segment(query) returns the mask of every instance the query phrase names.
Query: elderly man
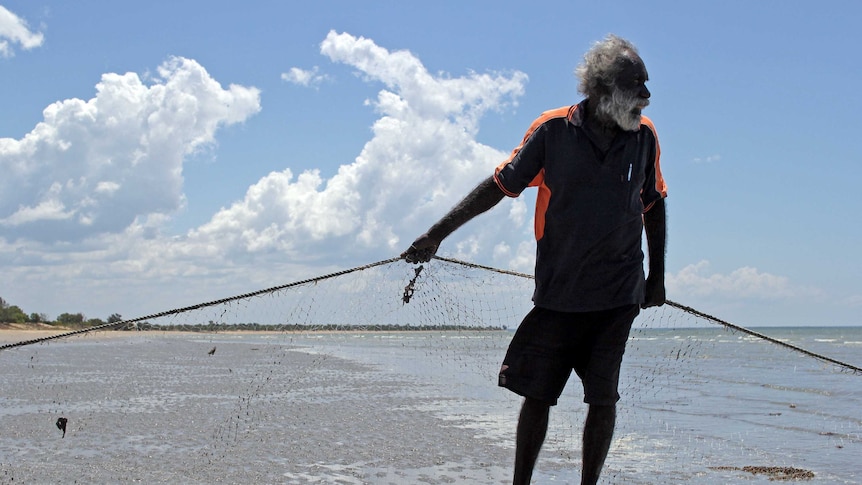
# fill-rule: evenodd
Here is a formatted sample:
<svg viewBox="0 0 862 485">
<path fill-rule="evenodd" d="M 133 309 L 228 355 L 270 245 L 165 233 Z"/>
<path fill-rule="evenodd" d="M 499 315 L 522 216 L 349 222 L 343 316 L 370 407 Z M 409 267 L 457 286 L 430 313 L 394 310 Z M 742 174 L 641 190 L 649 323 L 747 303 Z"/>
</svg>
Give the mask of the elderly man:
<svg viewBox="0 0 862 485">
<path fill-rule="evenodd" d="M 534 306 L 519 326 L 511 342 L 499 374 L 499 384 L 524 397 L 517 428 L 514 484 L 528 483 L 546 433 L 550 406 L 555 405 L 573 369 L 583 383 L 584 400 L 589 406 L 583 436 L 582 484 L 596 484 L 609 449 L 615 424 L 620 366 L 631 326 L 640 309 L 665 303 L 664 272 L 666 231 L 664 198 L 667 190 L 659 166 L 660 149 L 653 124 L 640 111 L 649 104 L 648 73 L 634 45 L 612 34 L 590 48 L 576 71 L 580 79 L 579 91 L 586 97 L 578 104 L 545 112 L 533 122 L 519 147 L 488 177 L 401 255 L 410 263 L 430 261 L 443 239 L 469 220 L 495 206 L 505 196 L 516 197 L 530 185 L 538 188 L 535 218 L 536 250 Z M 642 232 L 646 233 L 649 256 L 649 276 L 644 278 Z"/>
</svg>

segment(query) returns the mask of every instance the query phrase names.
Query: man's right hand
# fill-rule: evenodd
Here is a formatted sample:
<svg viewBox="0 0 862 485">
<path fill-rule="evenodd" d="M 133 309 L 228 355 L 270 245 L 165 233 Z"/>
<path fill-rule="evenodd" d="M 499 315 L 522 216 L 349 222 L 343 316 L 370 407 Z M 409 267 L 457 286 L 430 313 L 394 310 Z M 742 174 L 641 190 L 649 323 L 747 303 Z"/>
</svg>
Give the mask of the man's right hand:
<svg viewBox="0 0 862 485">
<path fill-rule="evenodd" d="M 442 241 L 450 234 L 477 215 L 486 211 L 495 206 L 505 195 L 496 182 L 493 176 L 489 176 L 478 185 L 463 199 L 425 233 L 417 238 L 413 244 L 400 256 L 410 263 L 424 263 L 429 261 L 435 254 Z"/>
<path fill-rule="evenodd" d="M 426 233 L 415 240 L 408 249 L 401 254 L 401 257 L 405 259 L 408 263 L 424 263 L 429 261 L 435 254 L 441 242 L 432 238 Z"/>
</svg>

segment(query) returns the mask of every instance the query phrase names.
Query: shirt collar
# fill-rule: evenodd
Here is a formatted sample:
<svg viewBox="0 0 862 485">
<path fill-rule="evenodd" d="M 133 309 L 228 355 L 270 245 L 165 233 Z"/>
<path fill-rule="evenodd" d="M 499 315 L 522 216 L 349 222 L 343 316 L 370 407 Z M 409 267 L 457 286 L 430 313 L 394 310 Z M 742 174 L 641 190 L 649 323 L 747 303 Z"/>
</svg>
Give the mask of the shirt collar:
<svg viewBox="0 0 862 485">
<path fill-rule="evenodd" d="M 588 99 L 584 99 L 579 103 L 575 105 L 571 106 L 567 117 L 568 121 L 575 126 L 583 126 L 586 117 L 587 109 L 586 102 L 587 104 Z"/>
</svg>

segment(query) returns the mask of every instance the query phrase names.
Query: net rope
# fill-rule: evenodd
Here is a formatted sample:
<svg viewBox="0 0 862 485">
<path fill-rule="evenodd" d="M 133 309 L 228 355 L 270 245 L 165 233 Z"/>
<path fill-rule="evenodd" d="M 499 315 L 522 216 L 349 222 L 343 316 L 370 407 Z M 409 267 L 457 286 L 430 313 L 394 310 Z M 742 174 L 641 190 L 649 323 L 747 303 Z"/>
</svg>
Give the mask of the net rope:
<svg viewBox="0 0 862 485">
<path fill-rule="evenodd" d="M 0 345 L 0 351 L 10 348 L 36 344 L 55 339 L 131 325 L 136 323 L 179 314 L 208 307 L 217 306 L 306 284 L 321 281 L 388 264 L 401 260 L 400 256 L 316 277 L 230 297 L 152 314 L 141 317 L 79 329 L 59 334 Z M 862 368 L 797 346 L 729 322 L 674 301 L 667 300 L 665 304 L 720 325 L 758 338 L 777 345 L 785 347 L 799 353 L 837 365 L 856 374 L 862 374 Z M 433 258 L 455 264 L 522 278 L 533 279 L 532 275 L 434 255 Z M 423 266 L 418 266 L 415 275 L 405 287 L 402 301 L 407 304 L 415 291 L 414 286 Z"/>
<path fill-rule="evenodd" d="M 738 331 L 758 338 L 771 343 L 785 347 L 799 353 L 831 363 L 858 374 L 862 373 L 862 368 L 857 366 L 834 359 L 830 357 L 807 350 L 797 346 L 735 324 L 726 321 L 688 306 L 667 299 L 666 304 L 672 307 L 730 329 Z M 435 256 L 435 258 L 445 261 L 466 266 L 529 279 L 535 279 L 532 275 L 477 264 L 454 259 Z"/>
<path fill-rule="evenodd" d="M 0 350 L 42 343 L 50 340 L 67 338 L 67 337 L 132 325 L 136 323 L 184 313 L 205 308 L 217 306 L 243 300 L 262 295 L 269 294 L 293 287 L 325 280 L 391 263 L 402 259 L 398 257 L 385 260 L 299 281 L 225 298 L 156 313 L 136 318 L 92 326 L 58 334 L 1 345 Z"/>
</svg>

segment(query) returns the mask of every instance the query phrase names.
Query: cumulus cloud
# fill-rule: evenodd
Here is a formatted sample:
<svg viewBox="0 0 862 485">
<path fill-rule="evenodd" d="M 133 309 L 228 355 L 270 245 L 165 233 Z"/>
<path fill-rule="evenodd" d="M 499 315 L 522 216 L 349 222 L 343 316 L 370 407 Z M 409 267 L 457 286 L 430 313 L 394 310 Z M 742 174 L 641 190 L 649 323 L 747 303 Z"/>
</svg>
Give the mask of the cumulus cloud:
<svg viewBox="0 0 862 485">
<path fill-rule="evenodd" d="M 390 255 L 401 249 L 403 236 L 415 237 L 491 171 L 506 156 L 505 152 L 480 144 L 475 140 L 479 119 L 485 112 L 513 105 L 523 91 L 527 76 L 517 71 L 510 75 L 469 73 L 464 76 L 432 75 L 413 54 L 407 51 L 390 52 L 369 39 L 330 32 L 320 46 L 321 52 L 330 59 L 356 68 L 367 82 L 384 84 L 372 106 L 381 114 L 372 127 L 373 135 L 353 162 L 341 166 L 336 174 L 327 180 L 314 170 L 295 174 L 291 169 L 270 173 L 249 189 L 244 198 L 219 212 L 207 224 L 189 233 L 189 243 L 223 242 L 226 251 L 243 252 L 289 251 L 326 257 L 328 248 L 340 252 L 356 252 L 382 249 Z M 474 242 L 460 246 L 459 251 L 477 251 L 484 246 L 491 255 L 491 236 L 464 234 Z M 523 208 L 519 205 L 511 210 L 512 218 L 524 223 Z"/>
<path fill-rule="evenodd" d="M 784 300 L 802 297 L 812 297 L 821 296 L 821 291 L 811 288 L 793 285 L 787 277 L 762 272 L 752 267 L 742 267 L 734 270 L 728 274 L 714 273 L 710 271 L 710 262 L 703 260 L 695 264 L 688 265 L 675 274 L 669 274 L 665 277 L 669 294 L 699 297 L 716 297 L 740 299 L 773 300 Z"/>
<path fill-rule="evenodd" d="M 1 5 L 0 6 L 0 56 L 5 57 L 11 57 L 14 55 L 13 44 L 18 44 L 22 49 L 29 50 L 41 46 L 44 41 L 44 35 L 39 32 L 34 32 L 29 29 L 27 22 L 16 15 Z"/>
<path fill-rule="evenodd" d="M 310 71 L 295 67 L 290 68 L 287 72 L 281 74 L 281 79 L 291 83 L 307 87 L 316 86 L 330 78 L 324 74 L 319 74 L 319 66 L 314 66 Z"/>
<path fill-rule="evenodd" d="M 264 175 L 246 191 L 245 196 L 216 212 L 207 222 L 180 235 L 165 234 L 172 213 L 184 204 L 182 166 L 186 156 L 213 143 L 220 126 L 241 122 L 261 109 L 258 89 L 235 86 L 223 89 L 196 61 L 175 57 L 160 67 L 158 78 L 148 85 L 137 74 L 104 74 L 93 99 L 60 101 L 45 109 L 45 119 L 21 140 L 0 139 L 0 169 L 10 176 L 0 179 L 0 259 L 18 282 L 51 291 L 53 280 L 73 277 L 91 292 L 104 285 L 129 313 L 140 310 L 140 286 L 146 282 L 147 293 L 164 282 L 167 301 L 185 294 L 185 304 L 214 297 L 206 290 L 217 285 L 222 296 L 233 288 L 238 292 L 338 269 L 346 259 L 361 262 L 396 255 L 505 159 L 511 146 L 502 151 L 476 142 L 480 118 L 490 111 L 509 109 L 523 93 L 528 76 L 520 72 L 501 73 L 431 74 L 409 51 L 390 51 L 365 38 L 330 32 L 319 47 L 328 60 L 355 68 L 367 84 L 379 92 L 368 104 L 380 115 L 372 126 L 372 136 L 359 153 L 327 179 L 317 170 L 299 170 L 289 167 Z M 533 252 L 530 218 L 524 201 L 505 201 L 492 224 L 474 223 L 453 235 L 441 251 L 529 271 Z M 205 278 L 201 285 L 175 283 Z M 65 244 L 76 235 L 80 237 L 76 244 Z"/>
<path fill-rule="evenodd" d="M 213 143 L 218 127 L 241 122 L 260 110 L 259 90 L 236 85 L 224 88 L 193 60 L 177 57 L 168 60 L 158 68 L 158 75 L 149 86 L 136 73 L 104 74 L 96 87 L 96 96 L 88 100 L 69 99 L 53 103 L 42 111 L 44 120 L 21 139 L 0 138 L 0 170 L 4 175 L 0 181 L 0 227 L 7 239 L 24 238 L 44 241 L 79 240 L 96 234 L 121 232 L 138 218 L 174 212 L 184 204 L 182 166 L 187 156 Z"/>
</svg>

